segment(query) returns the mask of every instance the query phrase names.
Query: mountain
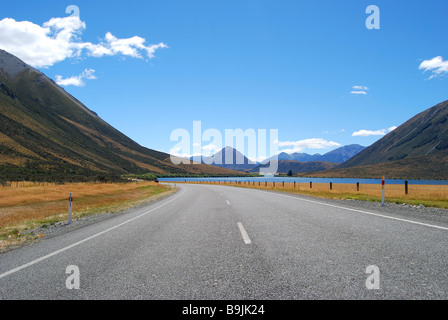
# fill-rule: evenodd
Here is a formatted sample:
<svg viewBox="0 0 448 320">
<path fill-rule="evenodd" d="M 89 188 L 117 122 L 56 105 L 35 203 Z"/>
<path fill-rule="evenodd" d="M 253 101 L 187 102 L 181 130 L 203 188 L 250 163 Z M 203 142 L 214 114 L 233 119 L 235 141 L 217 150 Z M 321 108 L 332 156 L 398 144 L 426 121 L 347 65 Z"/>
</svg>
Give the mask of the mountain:
<svg viewBox="0 0 448 320">
<path fill-rule="evenodd" d="M 191 160 L 200 163 L 212 165 L 217 167 L 222 168 L 244 172 L 248 172 L 252 170 L 257 167 L 258 163 L 254 162 L 250 160 L 239 151 L 231 147 L 226 147 L 221 150 L 214 155 L 210 157 L 203 156 L 199 157 L 191 157 Z"/>
<path fill-rule="evenodd" d="M 313 162 L 317 161 L 324 162 L 341 163 L 345 162 L 366 148 L 360 145 L 355 144 L 342 147 L 327 153 L 323 155 L 319 154 L 310 155 L 305 153 L 292 153 L 294 154 L 280 153 L 278 156 L 278 160 L 290 160 L 302 162 Z M 277 157 L 273 157 L 263 161 L 262 163 L 265 164 L 269 163 L 269 161 L 273 160 Z"/>
<path fill-rule="evenodd" d="M 338 165 L 335 163 L 319 161 L 302 162 L 291 160 L 280 160 L 277 162 L 278 168 L 277 172 L 283 174 L 287 174 L 290 170 L 294 174 L 306 172 L 315 172 L 329 170 L 334 168 Z M 252 170 L 252 172 L 260 172 L 261 168 L 268 166 L 268 164 L 261 164 L 261 165 Z M 271 165 L 277 163 L 273 160 L 271 160 Z"/>
<path fill-rule="evenodd" d="M 273 160 L 279 160 L 277 161 L 284 160 L 289 160 L 303 162 L 319 161 L 319 159 L 323 156 L 319 154 L 312 155 L 305 153 L 296 153 L 290 154 L 283 152 L 276 157 L 275 156 L 267 159 L 261 163 L 266 164 Z"/>
<path fill-rule="evenodd" d="M 85 179 L 99 175 L 109 175 L 118 176 L 122 174 L 151 172 L 161 174 L 194 174 L 235 175 L 236 171 L 200 164 L 191 164 L 175 165 L 171 162 L 170 155 L 143 147 L 114 128 L 45 75 L 4 50 L 0 50 L 0 180 L 29 179 L 63 180 L 68 179 Z"/>
<path fill-rule="evenodd" d="M 390 178 L 419 179 L 448 179 L 448 101 L 445 101 L 417 115 L 387 135 L 346 162 L 338 166 L 336 170 L 320 173 L 320 176 L 355 177 L 373 177 L 377 178 L 383 175 Z"/>
<path fill-rule="evenodd" d="M 340 166 L 342 168 L 374 164 L 393 161 L 420 156 L 430 156 L 448 150 L 448 101 L 445 101 L 417 115 L 384 137 L 374 144 Z"/>
<path fill-rule="evenodd" d="M 319 161 L 329 162 L 336 163 L 343 163 L 347 161 L 355 156 L 365 149 L 366 147 L 356 144 L 352 144 L 354 145 L 350 145 L 342 147 L 327 153 L 320 158 Z"/>
</svg>

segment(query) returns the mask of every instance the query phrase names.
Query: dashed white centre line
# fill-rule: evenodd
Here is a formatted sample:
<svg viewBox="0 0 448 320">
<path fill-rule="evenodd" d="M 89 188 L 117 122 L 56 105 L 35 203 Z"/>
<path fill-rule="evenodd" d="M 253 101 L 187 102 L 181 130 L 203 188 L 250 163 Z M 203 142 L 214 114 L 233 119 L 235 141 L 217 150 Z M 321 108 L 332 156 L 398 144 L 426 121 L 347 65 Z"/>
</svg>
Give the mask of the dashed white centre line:
<svg viewBox="0 0 448 320">
<path fill-rule="evenodd" d="M 244 227 L 242 224 L 243 223 L 238 223 L 238 226 L 240 230 L 241 234 L 246 245 L 248 245 L 252 243 L 251 240 Z"/>
</svg>

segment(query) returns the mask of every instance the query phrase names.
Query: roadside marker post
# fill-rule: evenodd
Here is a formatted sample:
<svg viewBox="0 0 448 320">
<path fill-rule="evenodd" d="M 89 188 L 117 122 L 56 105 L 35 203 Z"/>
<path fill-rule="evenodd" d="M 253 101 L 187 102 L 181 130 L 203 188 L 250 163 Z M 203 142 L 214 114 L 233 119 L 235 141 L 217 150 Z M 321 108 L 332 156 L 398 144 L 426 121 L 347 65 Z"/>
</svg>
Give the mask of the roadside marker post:
<svg viewBox="0 0 448 320">
<path fill-rule="evenodd" d="M 382 205 L 384 208 L 385 204 L 385 178 L 383 175 L 382 180 Z"/>
<path fill-rule="evenodd" d="M 68 223 L 69 225 L 72 224 L 72 209 L 73 195 L 71 192 L 69 195 L 69 218 Z"/>
</svg>

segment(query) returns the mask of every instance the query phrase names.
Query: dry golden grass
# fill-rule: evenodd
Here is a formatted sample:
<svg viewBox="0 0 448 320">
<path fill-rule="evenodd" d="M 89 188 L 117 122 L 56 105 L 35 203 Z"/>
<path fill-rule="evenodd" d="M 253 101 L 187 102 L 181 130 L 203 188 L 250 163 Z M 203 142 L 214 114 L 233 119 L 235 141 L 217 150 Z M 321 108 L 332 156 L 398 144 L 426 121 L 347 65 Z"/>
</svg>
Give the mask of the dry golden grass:
<svg viewBox="0 0 448 320">
<path fill-rule="evenodd" d="M 268 182 L 244 182 L 238 183 L 226 181 L 228 182 L 212 182 L 207 184 L 234 185 L 232 186 L 258 188 L 268 190 L 275 190 L 315 196 L 323 198 L 342 199 L 354 199 L 370 201 L 381 201 L 382 195 L 382 186 L 378 184 L 360 184 L 359 192 L 356 184 L 338 184 L 334 183 L 331 191 L 329 183 L 314 183 L 310 189 L 310 183 L 286 183 L 278 182 L 274 183 Z M 405 185 L 385 185 L 385 199 L 389 202 L 415 204 L 422 204 L 426 206 L 436 207 L 448 209 L 448 185 L 409 185 L 407 196 L 405 193 Z"/>
<path fill-rule="evenodd" d="M 13 182 L 10 187 L 0 187 L 0 251 L 11 244 L 24 241 L 21 232 L 44 225 L 68 220 L 68 200 L 69 192 L 73 193 L 74 200 L 73 205 L 73 219 L 103 212 L 117 212 L 146 201 L 150 198 L 163 194 L 170 191 L 170 187 L 151 182 L 115 183 L 77 183 L 61 185 L 47 184 L 38 184 L 26 182 Z"/>
</svg>

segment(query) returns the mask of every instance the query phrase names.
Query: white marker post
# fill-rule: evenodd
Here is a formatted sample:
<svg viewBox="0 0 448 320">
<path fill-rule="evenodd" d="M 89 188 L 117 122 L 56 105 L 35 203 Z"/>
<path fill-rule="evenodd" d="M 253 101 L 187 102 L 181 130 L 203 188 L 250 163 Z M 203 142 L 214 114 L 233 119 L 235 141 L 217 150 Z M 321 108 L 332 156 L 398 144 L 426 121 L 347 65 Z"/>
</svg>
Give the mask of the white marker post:
<svg viewBox="0 0 448 320">
<path fill-rule="evenodd" d="M 384 208 L 385 204 L 385 178 L 383 175 L 382 180 L 382 205 Z"/>
<path fill-rule="evenodd" d="M 72 224 L 72 209 L 73 195 L 71 192 L 69 195 L 69 218 L 68 223 L 69 225 Z"/>
</svg>

